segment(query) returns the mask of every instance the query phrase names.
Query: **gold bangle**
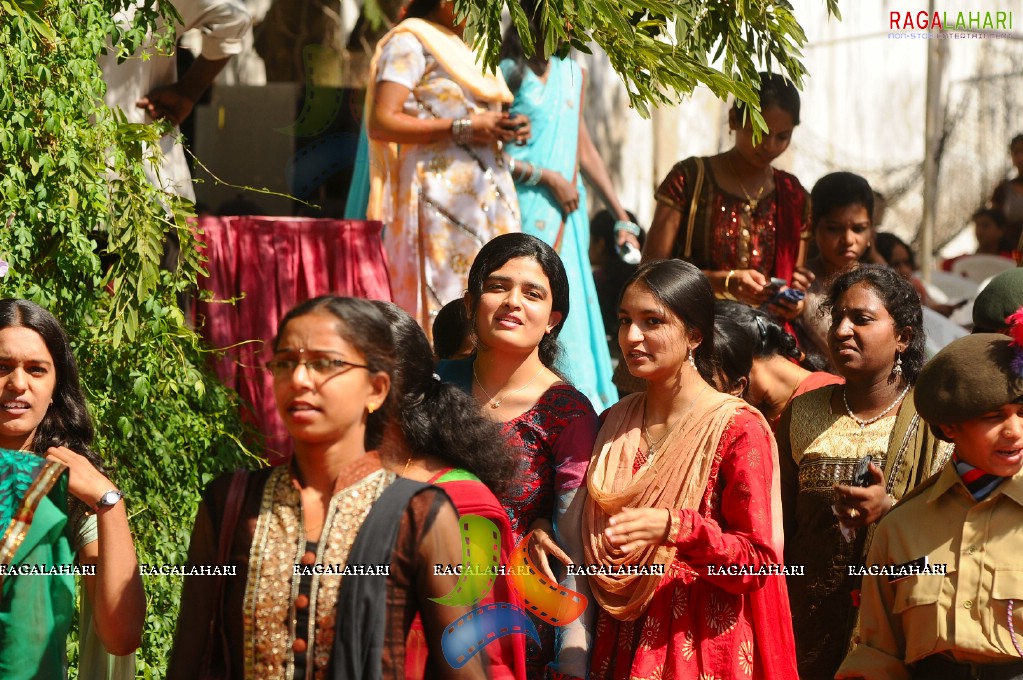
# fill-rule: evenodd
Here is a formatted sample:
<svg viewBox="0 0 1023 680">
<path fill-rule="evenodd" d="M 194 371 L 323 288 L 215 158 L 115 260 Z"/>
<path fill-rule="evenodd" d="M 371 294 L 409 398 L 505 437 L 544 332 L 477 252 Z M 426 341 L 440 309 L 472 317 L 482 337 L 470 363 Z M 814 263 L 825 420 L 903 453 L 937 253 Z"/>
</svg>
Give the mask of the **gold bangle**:
<svg viewBox="0 0 1023 680">
<path fill-rule="evenodd" d="M 736 271 L 735 269 L 729 271 L 725 279 L 724 288 L 724 293 L 727 295 L 731 295 L 729 289 L 731 278 L 735 275 Z"/>
<path fill-rule="evenodd" d="M 677 541 L 679 532 L 681 528 L 681 521 L 677 511 L 672 509 L 668 509 L 669 513 L 669 520 L 666 543 L 673 543 Z"/>
</svg>

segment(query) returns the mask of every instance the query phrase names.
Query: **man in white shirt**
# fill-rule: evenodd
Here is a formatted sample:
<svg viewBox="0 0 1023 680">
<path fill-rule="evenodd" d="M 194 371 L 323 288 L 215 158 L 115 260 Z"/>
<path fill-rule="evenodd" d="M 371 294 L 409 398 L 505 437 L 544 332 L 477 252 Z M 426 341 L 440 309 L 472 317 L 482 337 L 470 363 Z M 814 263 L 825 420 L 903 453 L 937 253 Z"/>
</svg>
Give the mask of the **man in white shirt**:
<svg viewBox="0 0 1023 680">
<path fill-rule="evenodd" d="M 109 107 L 122 109 L 129 123 L 145 123 L 165 118 L 178 125 L 188 116 L 198 99 L 210 85 L 232 56 L 242 51 L 244 37 L 251 25 L 250 15 L 239 0 L 171 0 L 183 22 L 174 26 L 177 37 L 192 28 L 200 30 L 202 38 L 201 54 L 187 71 L 178 78 L 175 55 L 157 54 L 151 45 L 145 46 L 119 65 L 115 48 L 99 59 L 107 87 L 105 102 Z M 164 158 L 159 168 L 148 168 L 147 173 L 154 185 L 191 201 L 195 198 L 184 152 L 175 135 L 165 135 L 160 144 Z M 135 8 L 127 8 L 118 17 L 123 26 L 131 21 Z M 142 59 L 143 50 L 149 53 L 149 58 Z"/>
</svg>

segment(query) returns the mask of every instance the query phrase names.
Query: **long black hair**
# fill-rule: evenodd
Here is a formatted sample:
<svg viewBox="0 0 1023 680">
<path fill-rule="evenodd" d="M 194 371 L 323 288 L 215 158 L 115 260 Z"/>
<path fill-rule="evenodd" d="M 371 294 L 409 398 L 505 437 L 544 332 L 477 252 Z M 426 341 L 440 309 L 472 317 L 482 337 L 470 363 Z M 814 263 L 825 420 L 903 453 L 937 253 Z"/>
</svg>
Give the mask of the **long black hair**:
<svg viewBox="0 0 1023 680">
<path fill-rule="evenodd" d="M 390 324 L 376 305 L 365 299 L 326 295 L 313 298 L 294 307 L 280 321 L 277 334 L 272 344 L 274 352 L 278 349 L 280 339 L 291 320 L 314 313 L 324 313 L 335 317 L 339 335 L 362 354 L 370 373 L 383 372 L 391 378 L 393 384 L 398 360 Z M 365 438 L 366 450 L 378 448 L 382 441 L 384 428 L 394 409 L 395 391 L 392 387 L 378 410 L 368 415 Z"/>
<path fill-rule="evenodd" d="M 392 303 L 376 301 L 376 305 L 390 323 L 399 359 L 395 371 L 395 389 L 398 412 L 397 421 L 410 454 L 417 456 L 432 455 L 474 474 L 496 494 L 501 494 L 513 479 L 518 467 L 518 461 L 502 436 L 498 425 L 483 416 L 475 399 L 454 385 L 441 382 L 434 372 L 434 359 L 427 336 L 413 318 L 405 311 Z"/>
<path fill-rule="evenodd" d="M 523 44 L 514 23 L 510 23 L 503 36 L 500 54 L 501 60 L 511 60 L 513 64 L 512 68 L 505 74 L 507 84 L 512 93 L 517 93 L 522 83 L 527 68 L 540 78 L 544 75 L 549 61 L 544 56 L 543 40 L 540 27 L 540 14 L 538 5 L 532 0 L 524 0 L 520 3 L 526 16 L 534 50 L 532 56 L 526 57 Z"/>
<path fill-rule="evenodd" d="M 7 298 L 0 300 L 0 329 L 11 327 L 22 327 L 36 332 L 43 340 L 53 360 L 56 380 L 51 403 L 35 432 L 31 444 L 31 451 L 43 456 L 49 447 L 66 447 L 84 456 L 100 471 L 105 470 L 101 460 L 91 447 L 95 436 L 95 432 L 80 383 L 79 373 L 68 336 L 59 322 L 50 312 L 35 303 L 20 299 Z"/>
<path fill-rule="evenodd" d="M 623 286 L 619 299 L 619 305 L 628 287 L 637 284 L 643 285 L 691 331 L 696 329 L 703 338 L 693 354 L 698 371 L 709 384 L 715 384 L 714 317 L 714 298 L 710 284 L 705 275 L 693 264 L 685 260 L 671 259 L 648 262 L 640 267 Z"/>
<path fill-rule="evenodd" d="M 906 349 L 901 355 L 903 376 L 908 382 L 914 382 L 925 362 L 925 334 L 920 296 L 910 282 L 886 265 L 861 265 L 854 269 L 838 275 L 832 280 L 830 291 L 822 303 L 820 313 L 828 317 L 844 293 L 857 284 L 862 283 L 870 287 L 878 297 L 893 320 L 896 332 L 908 327 L 912 334 Z"/>
<path fill-rule="evenodd" d="M 557 253 L 548 245 L 538 238 L 522 233 L 510 233 L 495 237 L 480 250 L 473 262 L 468 275 L 468 286 L 470 327 L 476 334 L 477 312 L 486 279 L 494 272 L 510 260 L 518 258 L 528 258 L 537 262 L 548 279 L 552 300 L 552 312 L 561 312 L 562 318 L 549 333 L 545 334 L 539 345 L 539 358 L 546 367 L 557 373 L 556 366 L 559 353 L 558 336 L 569 314 L 569 283 L 564 265 Z"/>
<path fill-rule="evenodd" d="M 802 356 L 795 338 L 790 334 L 769 315 L 760 310 L 736 301 L 726 300 L 718 300 L 715 304 L 716 321 L 718 317 L 728 317 L 744 327 L 752 338 L 752 352 L 754 358 L 768 358 L 776 356 L 799 361 Z"/>
<path fill-rule="evenodd" d="M 725 383 L 719 386 L 719 391 L 729 394 L 744 377 L 749 384 L 749 375 L 752 369 L 753 359 L 752 345 L 753 339 L 751 333 L 742 325 L 728 316 L 720 315 L 715 308 L 714 329 L 714 343 L 716 370 Z"/>
<path fill-rule="evenodd" d="M 799 92 L 794 83 L 781 75 L 767 72 L 759 72 L 760 86 L 758 92 L 760 109 L 761 113 L 774 105 L 791 115 L 794 125 L 798 125 L 800 121 L 800 112 L 801 104 Z M 733 107 L 740 122 L 744 120 L 747 113 L 745 104 L 739 100 L 735 100 Z"/>
</svg>

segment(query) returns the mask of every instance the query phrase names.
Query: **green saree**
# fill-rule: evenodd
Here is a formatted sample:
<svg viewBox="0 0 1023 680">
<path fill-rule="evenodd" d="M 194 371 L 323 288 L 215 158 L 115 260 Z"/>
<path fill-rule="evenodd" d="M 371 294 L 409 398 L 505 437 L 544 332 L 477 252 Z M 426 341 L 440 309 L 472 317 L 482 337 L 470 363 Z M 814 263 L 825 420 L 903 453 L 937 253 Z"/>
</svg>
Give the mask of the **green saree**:
<svg viewBox="0 0 1023 680">
<path fill-rule="evenodd" d="M 0 526 L 4 530 L 0 542 L 0 678 L 8 680 L 65 678 L 65 644 L 74 609 L 74 577 L 70 574 L 51 575 L 31 574 L 15 575 L 18 569 L 46 570 L 51 567 L 73 566 L 74 558 L 65 530 L 67 485 L 66 468 L 30 453 L 0 450 Z"/>
</svg>

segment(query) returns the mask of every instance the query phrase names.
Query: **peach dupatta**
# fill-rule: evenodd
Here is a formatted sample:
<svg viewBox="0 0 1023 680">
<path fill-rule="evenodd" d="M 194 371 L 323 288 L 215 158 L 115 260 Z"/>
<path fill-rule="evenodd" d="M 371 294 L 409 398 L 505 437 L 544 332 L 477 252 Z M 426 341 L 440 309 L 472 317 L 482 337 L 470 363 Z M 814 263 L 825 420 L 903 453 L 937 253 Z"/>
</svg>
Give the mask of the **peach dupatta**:
<svg viewBox="0 0 1023 680">
<path fill-rule="evenodd" d="M 655 545 L 627 555 L 611 544 L 604 535 L 610 517 L 625 508 L 636 507 L 698 510 L 706 489 L 721 437 L 739 408 L 759 414 L 740 399 L 708 390 L 664 442 L 651 463 L 634 476 L 632 472 L 635 457 L 642 444 L 641 433 L 646 394 L 638 393 L 626 397 L 608 411 L 598 437 L 587 477 L 588 496 L 583 519 L 584 551 L 587 564 L 614 567 L 661 565 L 668 566 L 675 558 L 677 550 L 674 544 Z M 589 578 L 594 598 L 611 616 L 621 621 L 634 621 L 644 613 L 663 577 L 659 575 L 617 575 L 599 574 Z M 776 446 L 772 437 L 772 514 L 777 521 L 772 522 L 772 546 L 780 557 L 782 550 L 780 492 Z"/>
</svg>

